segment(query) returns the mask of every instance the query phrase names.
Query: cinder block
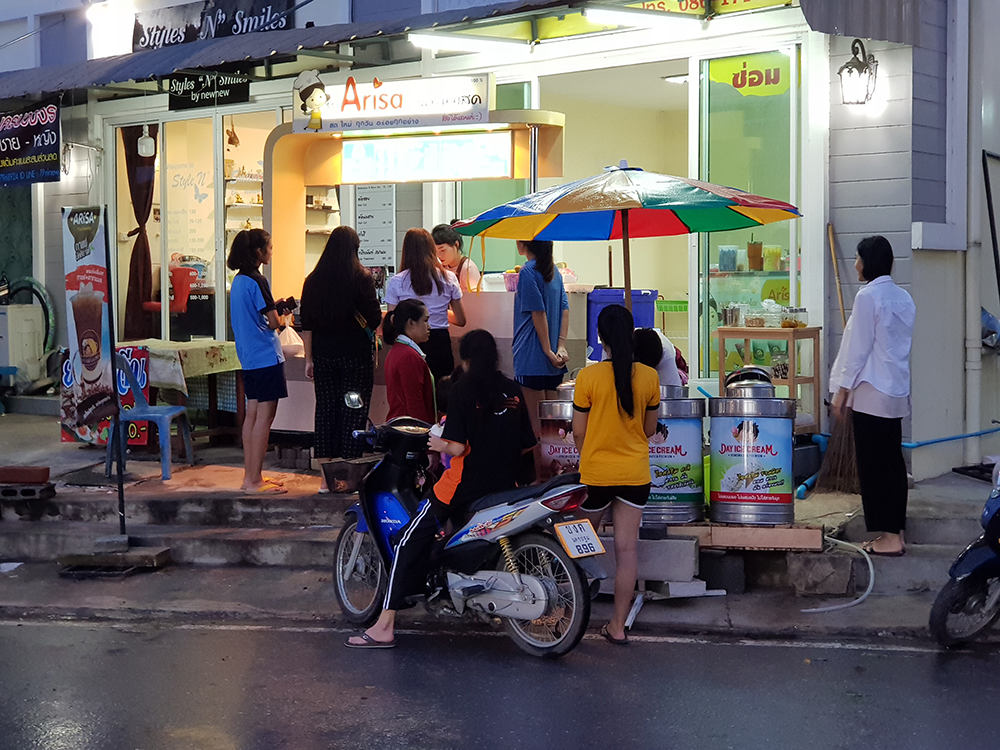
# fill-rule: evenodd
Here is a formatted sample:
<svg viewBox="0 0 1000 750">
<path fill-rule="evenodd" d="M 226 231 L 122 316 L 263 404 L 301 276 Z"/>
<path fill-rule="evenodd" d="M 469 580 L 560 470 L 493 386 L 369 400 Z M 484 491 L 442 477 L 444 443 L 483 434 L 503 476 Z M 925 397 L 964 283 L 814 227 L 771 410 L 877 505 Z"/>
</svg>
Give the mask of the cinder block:
<svg viewBox="0 0 1000 750">
<path fill-rule="evenodd" d="M 698 575 L 698 545 L 696 538 L 671 538 L 657 540 L 638 540 L 638 579 L 651 581 L 690 582 Z M 615 562 L 613 537 L 602 535 L 601 540 L 606 550 L 601 562 L 608 574 L 608 578 L 602 581 L 602 593 L 613 592 L 614 575 L 616 567 Z"/>
<path fill-rule="evenodd" d="M 797 595 L 852 595 L 855 591 L 855 583 L 852 556 L 831 551 L 828 553 L 787 553 L 788 575 Z"/>
<path fill-rule="evenodd" d="M 116 552 L 126 552 L 129 548 L 129 537 L 126 535 L 113 535 L 109 536 L 99 537 L 95 540 L 94 549 L 95 553 Z"/>
</svg>

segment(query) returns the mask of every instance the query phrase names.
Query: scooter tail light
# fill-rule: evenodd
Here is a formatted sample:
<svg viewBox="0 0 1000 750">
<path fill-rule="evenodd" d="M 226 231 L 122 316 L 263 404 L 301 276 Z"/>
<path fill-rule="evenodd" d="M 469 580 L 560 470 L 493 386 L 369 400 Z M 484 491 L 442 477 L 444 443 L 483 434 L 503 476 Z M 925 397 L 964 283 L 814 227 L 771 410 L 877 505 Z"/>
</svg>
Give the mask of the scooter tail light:
<svg viewBox="0 0 1000 750">
<path fill-rule="evenodd" d="M 575 510 L 587 499 L 587 492 L 586 488 L 582 487 L 566 493 L 558 495 L 547 500 L 541 501 L 543 505 L 553 511 L 566 512 Z"/>
</svg>

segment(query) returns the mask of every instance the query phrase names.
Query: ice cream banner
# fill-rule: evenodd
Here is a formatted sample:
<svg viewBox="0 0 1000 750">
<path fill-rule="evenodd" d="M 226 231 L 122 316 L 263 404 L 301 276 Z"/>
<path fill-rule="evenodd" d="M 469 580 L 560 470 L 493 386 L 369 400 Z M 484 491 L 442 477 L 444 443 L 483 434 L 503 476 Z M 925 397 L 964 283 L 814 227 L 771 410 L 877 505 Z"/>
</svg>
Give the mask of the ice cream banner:
<svg viewBox="0 0 1000 750">
<path fill-rule="evenodd" d="M 703 493 L 702 419 L 661 418 L 658 422 L 656 431 L 649 441 L 649 455 L 651 482 L 650 502 L 689 502 L 698 500 Z"/>
<path fill-rule="evenodd" d="M 541 447 L 541 464 L 537 469 L 539 479 L 546 480 L 557 475 L 578 472 L 580 468 L 580 456 L 572 431 L 571 404 L 567 402 L 569 414 L 567 418 L 560 419 L 546 418 L 541 420 L 539 440 Z"/>
<path fill-rule="evenodd" d="M 69 348 L 68 355 L 69 378 L 63 377 L 63 399 L 71 404 L 64 413 L 64 420 L 75 426 L 93 426 L 117 414 L 117 403 L 113 393 L 110 332 L 107 242 L 103 209 L 98 206 L 66 207 L 62 208 L 63 240 Z"/>
<path fill-rule="evenodd" d="M 793 419 L 745 417 L 713 417 L 711 421 L 711 502 L 762 503 L 791 503 L 792 489 Z"/>
<path fill-rule="evenodd" d="M 80 442 L 98 445 L 106 445 L 111 427 L 111 418 L 105 418 L 95 425 L 76 425 L 74 390 L 77 383 L 77 377 L 70 358 L 66 356 L 61 365 L 61 442 Z M 116 351 L 123 356 L 148 402 L 149 396 L 149 352 L 147 347 L 118 346 Z M 127 441 L 129 445 L 146 445 L 148 441 L 148 422 L 128 422 Z M 118 393 L 122 410 L 129 410 L 135 405 L 136 400 L 129 386 L 126 374 L 119 370 L 118 375 Z"/>
</svg>

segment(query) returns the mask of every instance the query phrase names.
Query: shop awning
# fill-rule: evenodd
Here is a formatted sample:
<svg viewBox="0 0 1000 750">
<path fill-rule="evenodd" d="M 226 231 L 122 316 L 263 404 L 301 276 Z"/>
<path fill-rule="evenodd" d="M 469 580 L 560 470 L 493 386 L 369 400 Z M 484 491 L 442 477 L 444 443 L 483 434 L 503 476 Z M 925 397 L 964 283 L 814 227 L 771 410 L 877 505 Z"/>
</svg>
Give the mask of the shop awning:
<svg viewBox="0 0 1000 750">
<path fill-rule="evenodd" d="M 402 34 L 414 30 L 448 26 L 535 11 L 544 11 L 567 5 L 566 0 L 521 0 L 496 5 L 428 14 L 403 20 L 289 29 L 210 39 L 126 55 L 90 60 L 79 64 L 41 67 L 8 72 L 0 75 L 0 100 L 78 89 L 98 87 L 129 81 L 147 80 L 170 75 L 178 70 L 209 69 L 222 65 L 250 60 L 265 60 L 274 56 L 294 55 L 304 50 L 329 49 L 339 44 Z"/>
<path fill-rule="evenodd" d="M 801 9 L 811 29 L 815 31 L 834 35 L 863 38 L 919 46 L 920 14 L 921 0 L 800 0 Z"/>
</svg>

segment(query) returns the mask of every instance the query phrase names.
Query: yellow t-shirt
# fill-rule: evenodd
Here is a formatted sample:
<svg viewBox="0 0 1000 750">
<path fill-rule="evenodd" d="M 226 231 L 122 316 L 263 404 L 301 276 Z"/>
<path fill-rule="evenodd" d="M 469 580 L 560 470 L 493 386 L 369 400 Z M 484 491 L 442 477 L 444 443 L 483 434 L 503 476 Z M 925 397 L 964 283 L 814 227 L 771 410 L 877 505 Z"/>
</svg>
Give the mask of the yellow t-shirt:
<svg viewBox="0 0 1000 750">
<path fill-rule="evenodd" d="M 607 361 L 584 368 L 577 376 L 574 394 L 574 409 L 588 413 L 588 422 L 580 462 L 582 483 L 596 486 L 636 486 L 650 483 L 649 448 L 643 425 L 646 411 L 659 409 L 660 387 L 657 371 L 639 363 L 633 365 L 632 383 L 635 414 L 630 418 L 619 406 L 611 361 Z"/>
</svg>

